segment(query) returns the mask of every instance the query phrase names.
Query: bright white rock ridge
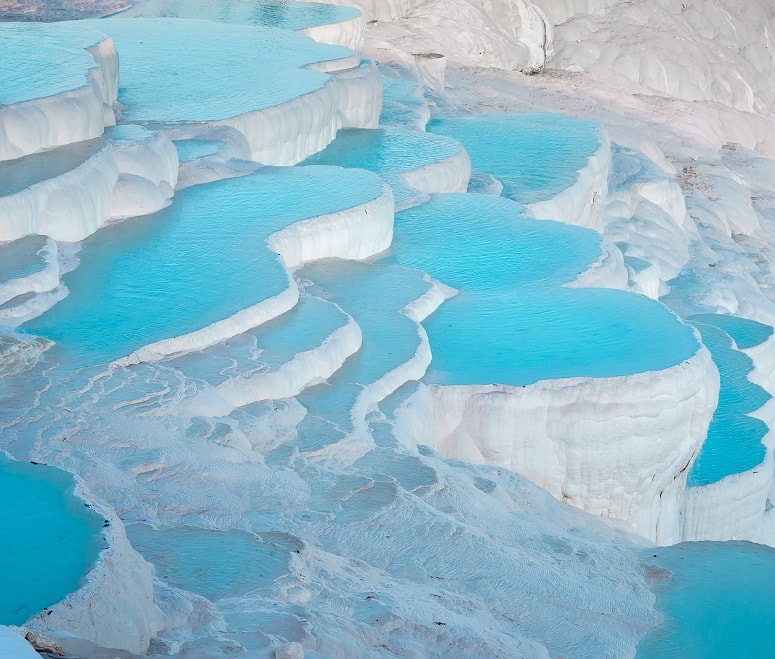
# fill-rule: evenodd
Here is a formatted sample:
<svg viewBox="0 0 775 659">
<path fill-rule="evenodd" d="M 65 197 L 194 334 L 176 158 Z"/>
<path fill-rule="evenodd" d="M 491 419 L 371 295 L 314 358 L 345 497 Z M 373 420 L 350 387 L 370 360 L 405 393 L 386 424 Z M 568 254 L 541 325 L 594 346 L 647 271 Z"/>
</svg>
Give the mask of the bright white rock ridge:
<svg viewBox="0 0 775 659">
<path fill-rule="evenodd" d="M 36 649 L 73 656 L 383 657 L 659 656 L 680 644 L 696 604 L 677 614 L 671 591 L 696 576 L 671 557 L 701 551 L 741 572 L 774 562 L 772 435 L 775 299 L 771 268 L 775 198 L 770 45 L 775 12 L 765 3 L 490 0 L 295 3 L 284 0 L 87 2 L 67 7 L 48 2 L 0 2 L 0 218 L 0 487 L 9 512 L 0 532 L 0 570 L 10 585 L 0 593 L 0 655 L 26 657 Z M 717 650 L 743 652 L 744 644 L 722 630 Z M 713 602 L 715 583 L 702 577 L 697 602 Z M 699 540 L 756 542 L 753 550 L 726 543 L 694 545 Z"/>
</svg>

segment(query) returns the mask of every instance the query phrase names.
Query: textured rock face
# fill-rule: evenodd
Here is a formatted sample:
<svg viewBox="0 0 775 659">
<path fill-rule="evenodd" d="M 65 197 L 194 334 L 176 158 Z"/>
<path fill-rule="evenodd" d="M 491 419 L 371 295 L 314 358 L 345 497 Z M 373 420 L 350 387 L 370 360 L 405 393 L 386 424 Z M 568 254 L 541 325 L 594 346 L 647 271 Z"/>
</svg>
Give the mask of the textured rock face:
<svg viewBox="0 0 775 659">
<path fill-rule="evenodd" d="M 709 0 L 624 2 L 620 0 L 491 0 L 475 4 L 464 0 L 420 2 L 416 0 L 392 0 L 383 3 L 372 0 L 332 0 L 336 4 L 355 4 L 375 23 L 369 27 L 371 36 L 409 52 L 440 52 L 456 63 L 530 72 L 544 68 L 586 73 L 592 78 L 635 93 L 654 94 L 689 100 L 715 101 L 746 112 L 769 108 L 775 98 L 769 82 L 773 65 L 775 10 L 765 0 L 735 0 L 721 4 Z"/>
<path fill-rule="evenodd" d="M 682 3 L 668 1 L 626 3 L 622 2 L 568 3 L 558 8 L 555 3 L 537 0 L 556 25 L 553 56 L 546 62 L 548 67 L 587 73 L 594 79 L 614 83 L 633 92 L 663 95 L 693 101 L 716 101 L 740 110 L 751 112 L 771 107 L 773 95 L 770 83 L 771 76 L 775 11 L 769 3 L 734 0 L 721 4 L 707 0 L 692 0 Z"/>
<path fill-rule="evenodd" d="M 546 18 L 542 9 L 529 0 L 485 0 L 475 3 L 459 0 L 432 0 L 426 3 L 415 0 L 390 0 L 386 2 L 375 0 L 334 0 L 333 4 L 357 5 L 369 19 L 377 23 L 370 26 L 373 38 L 389 40 L 391 44 L 407 52 L 440 52 L 454 61 L 467 64 L 530 72 L 540 69 L 543 65 L 552 40 L 552 25 Z"/>
<path fill-rule="evenodd" d="M 408 405 L 401 424 L 417 443 L 428 444 L 447 457 L 505 467 L 524 475 L 559 499 L 597 515 L 625 520 L 641 535 L 658 544 L 671 544 L 681 540 L 680 511 L 688 470 L 704 440 L 717 398 L 717 371 L 704 347 L 690 360 L 667 370 L 617 378 L 578 378 L 542 381 L 525 387 L 485 386 L 431 386 Z"/>
<path fill-rule="evenodd" d="M 82 240 L 93 233 L 108 221 L 152 213 L 168 204 L 178 177 L 178 157 L 172 142 L 161 134 L 134 128 L 123 130 L 124 136 L 119 132 L 100 150 L 78 167 L 54 178 L 44 180 L 14 194 L 0 198 L 0 240 L 15 240 L 29 234 L 39 234 L 63 241 L 75 241 Z"/>
</svg>

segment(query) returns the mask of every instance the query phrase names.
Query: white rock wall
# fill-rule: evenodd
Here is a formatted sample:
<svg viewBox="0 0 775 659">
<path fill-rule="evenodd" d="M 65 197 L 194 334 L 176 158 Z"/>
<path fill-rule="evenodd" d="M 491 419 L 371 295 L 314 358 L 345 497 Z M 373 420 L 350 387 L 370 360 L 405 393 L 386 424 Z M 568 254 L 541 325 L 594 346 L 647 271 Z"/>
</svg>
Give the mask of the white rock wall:
<svg viewBox="0 0 775 659">
<path fill-rule="evenodd" d="M 95 67 L 85 74 L 89 83 L 80 88 L 45 98 L 8 105 L 0 105 L 0 161 L 14 159 L 43 150 L 101 136 L 106 126 L 115 124 L 113 106 L 117 98 L 118 84 L 118 55 L 112 40 L 107 37 L 102 41 L 88 49 L 95 59 Z"/>
<path fill-rule="evenodd" d="M 349 48 L 357 52 L 361 51 L 363 47 L 366 19 L 362 14 L 360 16 L 346 21 L 311 27 L 297 31 L 320 43 L 339 45 Z"/>
<path fill-rule="evenodd" d="M 597 151 L 588 158 L 586 166 L 580 170 L 575 183 L 550 199 L 528 205 L 529 214 L 538 219 L 549 219 L 591 228 L 597 225 L 597 212 L 608 192 L 608 180 L 611 162 L 611 148 L 610 139 L 606 131 L 602 127 L 599 131 L 600 145 Z"/>
<path fill-rule="evenodd" d="M 593 514 L 626 521 L 639 534 L 658 544 L 671 544 L 681 540 L 680 505 L 688 471 L 705 437 L 718 397 L 718 373 L 705 347 L 690 359 L 667 370 L 614 378 L 577 378 L 542 381 L 522 388 L 494 385 L 429 386 L 405 408 L 399 427 L 405 440 L 428 445 L 445 456 L 473 462 L 498 465 L 519 472 L 557 498 Z"/>
<path fill-rule="evenodd" d="M 378 22 L 369 26 L 369 37 L 376 41 L 389 41 L 392 45 L 410 53 L 441 53 L 454 62 L 513 70 L 535 71 L 542 67 L 552 40 L 553 25 L 545 18 L 543 10 L 530 0 L 481 0 L 477 3 L 466 0 L 391 0 L 384 2 L 377 0 L 323 0 L 335 4 L 348 4 L 356 6 L 370 19 Z"/>
<path fill-rule="evenodd" d="M 691 101 L 715 101 L 730 107 L 749 112 L 771 108 L 774 97 L 771 82 L 775 42 L 775 9 L 765 0 L 728 0 L 722 3 L 706 0 L 631 2 L 604 0 L 556 3 L 552 0 L 535 0 L 555 22 L 554 56 L 546 62 L 549 67 L 585 73 L 596 80 L 609 83 L 636 93 L 664 95 Z"/>
<path fill-rule="evenodd" d="M 406 183 L 418 190 L 429 194 L 466 192 L 471 174 L 471 164 L 467 153 L 463 148 L 453 156 L 424 166 L 416 170 L 403 173 L 402 177 Z"/>
<path fill-rule="evenodd" d="M 178 165 L 177 153 L 172 142 L 160 134 L 141 131 L 145 138 L 141 141 L 123 140 L 114 143 L 108 142 L 106 146 L 77 167 L 61 175 L 35 184 L 15 194 L 0 198 L 0 240 L 9 241 L 31 234 L 46 235 L 58 241 L 72 242 L 79 241 L 93 233 L 110 220 L 154 212 L 168 204 L 177 181 Z"/>
<path fill-rule="evenodd" d="M 339 128 L 354 127 L 368 128 L 377 126 L 381 107 L 381 79 L 375 66 L 365 65 L 336 73 L 322 88 L 282 104 L 219 121 L 214 124 L 234 128 L 245 137 L 251 152 L 249 158 L 267 165 L 294 165 L 326 147 L 334 139 Z"/>
</svg>

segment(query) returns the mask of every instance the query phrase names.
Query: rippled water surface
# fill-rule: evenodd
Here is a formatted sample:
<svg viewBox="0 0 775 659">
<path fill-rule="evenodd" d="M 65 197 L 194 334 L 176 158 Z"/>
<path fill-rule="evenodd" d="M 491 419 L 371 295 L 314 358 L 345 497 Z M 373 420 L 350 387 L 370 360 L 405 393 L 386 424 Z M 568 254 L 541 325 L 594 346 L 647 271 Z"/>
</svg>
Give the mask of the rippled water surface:
<svg viewBox="0 0 775 659">
<path fill-rule="evenodd" d="M 382 192 L 380 180 L 365 171 L 318 167 L 299 169 L 267 169 L 249 177 L 230 179 L 188 189 L 176 196 L 172 206 L 156 214 L 108 227 L 86 240 L 79 267 L 64 278 L 71 294 L 47 313 L 23 326 L 23 330 L 55 340 L 60 351 L 81 365 L 112 361 L 152 342 L 198 330 L 286 290 L 289 278 L 279 258 L 268 249 L 265 241 L 273 233 L 293 223 L 314 216 L 346 209 L 378 197 Z"/>
<path fill-rule="evenodd" d="M 692 331 L 662 305 L 646 298 L 610 289 L 569 288 L 562 286 L 587 268 L 600 252 L 598 233 L 557 223 L 524 218 L 521 207 L 508 200 L 480 195 L 440 195 L 425 204 L 398 214 L 391 262 L 418 268 L 461 292 L 424 322 L 434 354 L 429 379 L 446 384 L 529 384 L 541 379 L 582 376 L 609 377 L 667 368 L 691 357 L 699 347 Z"/>
<path fill-rule="evenodd" d="M 482 115 L 432 119 L 427 128 L 429 132 L 453 137 L 463 144 L 470 156 L 473 170 L 493 175 L 503 183 L 505 196 L 523 204 L 528 204 L 549 199 L 574 183 L 579 170 L 586 166 L 588 159 L 600 146 L 596 124 L 556 114 L 510 114 L 506 115 Z"/>
<path fill-rule="evenodd" d="M 688 486 L 707 485 L 718 481 L 727 476 L 744 472 L 757 466 L 764 460 L 766 450 L 762 442 L 769 429 L 765 422 L 749 415 L 767 402 L 772 397 L 761 387 L 747 378 L 753 369 L 753 362 L 747 355 L 735 349 L 730 335 L 713 325 L 693 320 L 701 333 L 703 342 L 709 348 L 720 375 L 720 389 L 718 405 L 711 421 L 707 437 L 687 479 Z M 748 325 L 741 319 L 741 323 L 731 323 L 722 317 L 715 316 L 709 319 L 727 327 L 745 343 L 767 338 L 766 326 Z"/>
<path fill-rule="evenodd" d="M 696 657 L 706 659 L 727 659 L 731 657 L 770 657 L 775 646 L 775 611 L 771 605 L 772 587 L 775 582 L 775 550 L 765 546 L 742 542 L 729 541 L 724 543 L 714 542 L 686 543 L 644 552 L 644 560 L 670 571 L 671 579 L 663 575 L 655 585 L 658 609 L 665 617 L 664 624 L 651 632 L 638 644 L 638 659 L 652 659 Z"/>
<path fill-rule="evenodd" d="M 287 0 L 244 0 L 238 3 L 231 0 L 187 0 L 183 2 L 176 0 L 138 0 L 133 7 L 115 16 L 123 18 L 194 18 L 222 22 L 266 26 L 291 30 L 296 30 L 346 21 L 357 17 L 361 14 L 356 8 L 309 2 L 298 2 Z"/>
</svg>

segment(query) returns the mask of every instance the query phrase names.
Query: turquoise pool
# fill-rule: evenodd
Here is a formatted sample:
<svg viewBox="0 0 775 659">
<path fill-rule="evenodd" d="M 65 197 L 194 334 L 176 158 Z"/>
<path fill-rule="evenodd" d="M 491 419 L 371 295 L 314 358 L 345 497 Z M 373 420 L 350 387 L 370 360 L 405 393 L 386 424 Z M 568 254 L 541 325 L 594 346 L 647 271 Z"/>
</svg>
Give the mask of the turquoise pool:
<svg viewBox="0 0 775 659">
<path fill-rule="evenodd" d="M 367 171 L 325 167 L 263 169 L 254 175 L 188 188 L 175 197 L 174 204 L 158 213 L 107 227 L 85 241 L 80 266 L 63 279 L 71 294 L 49 311 L 21 327 L 24 331 L 55 340 L 60 355 L 82 366 L 112 361 L 152 342 L 195 331 L 282 292 L 288 286 L 288 276 L 278 256 L 267 247 L 266 240 L 273 233 L 297 221 L 342 210 L 370 201 L 382 194 L 382 181 Z"/>
<path fill-rule="evenodd" d="M 576 182 L 578 170 L 586 166 L 587 160 L 600 146 L 596 123 L 556 114 L 504 114 L 432 119 L 426 129 L 432 133 L 449 136 L 461 142 L 470 156 L 473 171 L 491 174 L 504 184 L 503 195 L 523 204 L 544 201 L 553 197 Z"/>
<path fill-rule="evenodd" d="M 91 69 L 98 68 L 94 58 L 85 49 L 95 45 L 105 39 L 98 29 L 90 29 L 80 25 L 28 23 L 0 22 L 0 51 L 3 55 L 3 65 L 0 69 L 0 106 L 14 104 L 47 97 L 79 89 L 89 85 L 87 74 Z"/>
<path fill-rule="evenodd" d="M 654 587 L 657 598 L 656 607 L 665 617 L 664 624 L 650 632 L 639 644 L 637 654 L 638 659 L 658 659 L 695 657 L 705 659 L 727 659 L 733 657 L 770 657 L 775 647 L 775 610 L 772 606 L 772 585 L 775 581 L 775 549 L 741 541 L 687 543 L 642 552 L 644 561 L 670 571 L 672 577 L 664 573 Z"/>
<path fill-rule="evenodd" d="M 187 0 L 183 3 L 177 0 L 140 0 L 132 7 L 116 15 L 119 18 L 191 18 L 204 19 L 219 22 L 265 26 L 290 30 L 297 30 L 351 20 L 360 16 L 360 12 L 353 7 L 307 2 L 298 2 L 287 0 L 244 0 L 238 3 L 231 0 Z"/>
<path fill-rule="evenodd" d="M 0 525 L 0 570 L 3 586 L 0 590 L 0 625 L 19 625 L 39 611 L 58 602 L 78 588 L 85 573 L 91 568 L 99 552 L 105 545 L 101 530 L 104 520 L 73 495 L 74 481 L 72 475 L 55 468 L 10 460 L 0 454 L 0 499 L 3 503 L 3 519 Z"/>
<path fill-rule="evenodd" d="M 124 20 L 110 18 L 75 22 L 68 25 L 90 31 L 99 30 L 111 36 L 120 55 L 121 74 L 119 99 L 124 105 L 123 118 L 124 122 L 143 121 L 161 122 L 214 120 L 228 118 L 279 104 L 321 88 L 330 79 L 327 75 L 302 68 L 308 64 L 351 56 L 353 51 L 337 46 L 319 44 L 303 36 L 274 28 L 218 23 L 192 19 L 144 19 Z"/>
<path fill-rule="evenodd" d="M 322 151 L 308 158 L 303 164 L 322 164 L 365 169 L 380 175 L 391 186 L 397 203 L 412 196 L 417 193 L 400 177 L 401 173 L 410 172 L 457 155 L 462 149 L 460 143 L 453 139 L 421 132 L 396 128 L 380 128 L 378 129 L 354 129 L 340 130 L 335 140 Z"/>
<path fill-rule="evenodd" d="M 691 328 L 683 324 L 663 305 L 644 297 L 610 289 L 563 287 L 600 255 L 600 237 L 595 232 L 552 222 L 532 220 L 523 216 L 521 206 L 503 198 L 463 194 L 435 196 L 430 202 L 397 214 L 393 250 L 387 262 L 418 268 L 461 292 L 424 322 L 433 349 L 433 361 L 427 379 L 444 384 L 492 384 L 526 385 L 542 379 L 583 376 L 611 377 L 667 368 L 693 356 L 699 347 Z"/>
<path fill-rule="evenodd" d="M 690 487 L 710 484 L 730 475 L 744 472 L 760 464 L 764 459 L 766 451 L 762 441 L 769 429 L 765 422 L 747 415 L 763 406 L 771 396 L 763 389 L 749 380 L 748 376 L 753 368 L 753 362 L 747 355 L 734 349 L 731 337 L 717 326 L 698 321 L 698 319 L 709 320 L 718 325 L 726 326 L 745 343 L 767 339 L 767 326 L 750 325 L 741 319 L 739 323 L 727 317 L 712 316 L 696 316 L 692 321 L 701 333 L 703 342 L 709 349 L 720 374 L 719 402 L 700 453 L 688 475 L 687 483 Z"/>
</svg>

